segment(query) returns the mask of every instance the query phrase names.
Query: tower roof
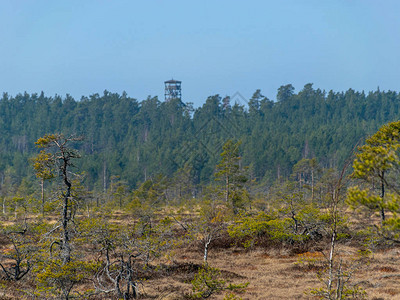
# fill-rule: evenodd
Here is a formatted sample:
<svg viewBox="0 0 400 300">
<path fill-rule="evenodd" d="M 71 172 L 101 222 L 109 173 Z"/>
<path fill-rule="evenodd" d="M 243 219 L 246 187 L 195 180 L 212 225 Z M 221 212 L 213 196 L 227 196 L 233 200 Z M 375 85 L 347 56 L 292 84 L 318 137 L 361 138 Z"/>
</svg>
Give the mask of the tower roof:
<svg viewBox="0 0 400 300">
<path fill-rule="evenodd" d="M 164 83 L 168 84 L 181 83 L 181 81 L 176 80 L 172 79 L 164 82 Z"/>
</svg>

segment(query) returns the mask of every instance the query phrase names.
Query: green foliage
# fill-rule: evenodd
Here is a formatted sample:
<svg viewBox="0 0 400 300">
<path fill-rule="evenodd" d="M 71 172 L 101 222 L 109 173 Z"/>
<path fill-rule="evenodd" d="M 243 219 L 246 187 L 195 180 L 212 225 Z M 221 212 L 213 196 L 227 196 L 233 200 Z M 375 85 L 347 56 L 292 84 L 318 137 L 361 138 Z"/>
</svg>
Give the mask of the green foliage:
<svg viewBox="0 0 400 300">
<path fill-rule="evenodd" d="M 208 298 L 214 294 L 220 293 L 225 290 L 231 291 L 230 293 L 226 295 L 224 299 L 240 299 L 235 296 L 232 291 L 239 292 L 244 292 L 247 287 L 250 283 L 238 284 L 233 284 L 231 283 L 227 284 L 225 280 L 221 276 L 221 272 L 219 269 L 211 267 L 207 265 L 203 265 L 199 270 L 192 281 L 192 287 L 193 291 L 192 298 L 197 299 L 201 298 L 204 299 Z"/>
<path fill-rule="evenodd" d="M 301 241 L 308 238 L 300 234 L 293 233 L 291 229 L 292 227 L 292 220 L 289 218 L 279 218 L 275 213 L 267 214 L 263 212 L 260 212 L 254 215 L 240 215 L 234 222 L 234 223 L 228 226 L 228 232 L 230 236 L 243 241 L 243 246 L 248 247 L 252 246 L 257 242 L 257 238 L 264 236 L 268 237 L 270 240 L 285 241 Z"/>
<path fill-rule="evenodd" d="M 249 196 L 244 186 L 244 185 L 248 180 L 243 168 L 240 167 L 240 162 L 241 158 L 239 154 L 240 141 L 235 143 L 233 140 L 228 140 L 222 147 L 221 159 L 220 163 L 216 167 L 215 180 L 221 182 L 221 186 L 226 203 L 230 203 L 236 213 L 238 208 L 243 208 L 245 203 L 249 201 Z"/>
<path fill-rule="evenodd" d="M 399 175 L 400 159 L 400 121 L 396 121 L 382 126 L 376 133 L 366 140 L 366 145 L 360 147 L 353 164 L 353 177 L 361 180 L 363 185 L 358 185 L 351 187 L 348 191 L 347 201 L 351 207 L 356 208 L 363 207 L 375 212 L 379 212 L 381 217 L 380 232 L 385 239 L 390 240 L 397 240 L 399 236 L 399 225 L 398 214 L 400 211 L 400 191 L 398 187 L 397 179 Z"/>
<path fill-rule="evenodd" d="M 36 177 L 45 180 L 47 180 L 55 177 L 54 170 L 54 166 L 51 162 L 51 154 L 46 152 L 45 150 L 41 150 L 39 154 L 32 160 L 33 166 L 36 173 Z"/>
<path fill-rule="evenodd" d="M 64 263 L 60 260 L 50 258 L 45 260 L 44 260 L 37 263 L 34 269 L 37 287 L 37 292 L 35 293 L 39 296 L 43 296 L 47 298 L 54 297 L 62 297 L 63 299 L 67 299 L 71 296 L 72 290 L 76 285 L 87 279 L 99 268 L 99 264 L 97 262 L 93 262 L 73 260 L 67 263 Z"/>
<path fill-rule="evenodd" d="M 199 271 L 195 276 L 192 282 L 193 294 L 193 298 L 202 298 L 204 299 L 209 297 L 213 294 L 222 291 L 225 287 L 226 283 L 225 280 L 221 279 L 221 273 L 218 269 L 206 266 L 200 269 Z"/>
<path fill-rule="evenodd" d="M 384 209 L 388 207 L 384 200 L 379 195 L 373 194 L 372 194 L 370 189 L 362 189 L 358 186 L 353 186 L 348 189 L 348 194 L 347 201 L 350 206 L 354 209 L 358 207 L 360 205 L 362 205 L 372 210 L 378 211 L 383 208 Z"/>
<path fill-rule="evenodd" d="M 269 241 L 288 242 L 304 242 L 311 239 L 320 239 L 329 232 L 329 227 L 332 221 L 332 217 L 329 211 L 319 209 L 310 199 L 306 199 L 300 191 L 293 189 L 294 185 L 290 183 L 281 184 L 282 190 L 271 192 L 271 199 L 269 199 L 270 208 L 268 212 L 263 211 L 240 214 L 228 228 L 228 232 L 230 236 L 240 240 L 245 247 L 253 246 L 259 238 L 266 237 Z M 339 215 L 336 220 L 337 224 L 339 238 L 346 237 L 347 222 L 345 216 Z"/>
<path fill-rule="evenodd" d="M 167 186 L 167 180 L 165 176 L 159 174 L 154 178 L 147 180 L 140 185 L 133 193 L 133 198 L 138 201 L 142 204 L 147 204 L 153 207 L 159 206 L 164 203 L 165 198 L 165 194 Z"/>
</svg>

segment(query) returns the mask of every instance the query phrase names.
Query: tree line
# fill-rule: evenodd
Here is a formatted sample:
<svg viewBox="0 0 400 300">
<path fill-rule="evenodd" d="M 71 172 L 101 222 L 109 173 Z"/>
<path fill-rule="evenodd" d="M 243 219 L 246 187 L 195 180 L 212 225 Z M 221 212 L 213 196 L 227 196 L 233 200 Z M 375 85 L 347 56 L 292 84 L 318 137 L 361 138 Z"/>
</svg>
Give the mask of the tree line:
<svg viewBox="0 0 400 300">
<path fill-rule="evenodd" d="M 213 181 L 213 175 L 223 144 L 230 139 L 240 141 L 241 163 L 248 168 L 250 178 L 268 187 L 278 178 L 286 179 L 292 174 L 293 168 L 300 160 L 316 158 L 323 168 L 340 168 L 350 151 L 359 140 L 373 133 L 383 124 L 398 119 L 400 112 L 400 97 L 397 92 L 377 90 L 369 93 L 357 92 L 351 89 L 345 92 L 326 92 L 307 84 L 296 94 L 293 86 L 289 84 L 279 87 L 275 101 L 264 96 L 258 89 L 247 103 L 235 103 L 234 99 L 217 95 L 208 97 L 201 107 L 194 109 L 192 103 L 184 103 L 176 99 L 168 102 L 162 102 L 152 96 L 140 102 L 124 93 L 120 94 L 104 91 L 103 95 L 96 94 L 76 100 L 69 95 L 49 97 L 42 94 L 19 94 L 13 97 L 5 93 L 0 101 L 0 185 L 10 182 L 19 185 L 23 180 L 33 180 L 34 172 L 29 166 L 29 159 L 38 152 L 33 143 L 48 132 L 85 137 L 83 142 L 76 145 L 85 156 L 80 169 L 85 172 L 87 187 L 98 191 L 111 189 L 113 177 L 118 176 L 131 188 L 137 187 L 143 182 L 160 174 L 170 177 L 179 177 L 184 170 L 188 181 L 194 186 L 200 186 Z"/>
</svg>

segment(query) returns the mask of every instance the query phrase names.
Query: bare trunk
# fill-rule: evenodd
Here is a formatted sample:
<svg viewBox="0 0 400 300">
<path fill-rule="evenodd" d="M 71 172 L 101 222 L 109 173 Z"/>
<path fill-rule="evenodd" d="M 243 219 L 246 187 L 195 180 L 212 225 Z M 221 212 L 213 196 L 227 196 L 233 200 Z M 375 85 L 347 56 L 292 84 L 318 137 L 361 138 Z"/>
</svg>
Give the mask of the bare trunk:
<svg viewBox="0 0 400 300">
<path fill-rule="evenodd" d="M 63 262 L 65 264 L 69 262 L 70 262 L 71 249 L 70 246 L 70 240 L 68 226 L 69 220 L 68 213 L 69 203 L 70 191 L 70 187 L 68 187 L 66 195 L 64 197 L 63 209 L 62 216 L 63 238 L 62 252 Z"/>
<path fill-rule="evenodd" d="M 382 172 L 381 187 L 381 195 L 382 203 L 380 209 L 381 221 L 382 223 L 386 220 L 385 219 L 384 203 L 385 189 L 384 180 L 384 172 Z"/>
<path fill-rule="evenodd" d="M 336 295 L 336 299 L 343 299 L 342 296 L 344 285 L 344 284 L 342 280 L 343 276 L 342 275 L 342 262 L 340 261 L 337 274 L 337 281 Z"/>
<path fill-rule="evenodd" d="M 63 237 L 62 246 L 62 254 L 63 264 L 69 263 L 71 259 L 71 251 L 69 231 L 68 225 L 69 223 L 69 218 L 68 214 L 69 210 L 69 202 L 71 194 L 71 184 L 68 179 L 67 174 L 67 165 L 68 165 L 66 160 L 64 160 L 64 165 L 62 170 L 63 174 L 64 182 L 67 188 L 64 198 L 62 216 Z"/>
<path fill-rule="evenodd" d="M 207 264 L 208 254 L 208 249 L 212 239 L 212 237 L 210 234 L 207 238 L 206 242 L 205 240 L 204 252 L 204 256 L 203 258 L 204 264 Z"/>
<path fill-rule="evenodd" d="M 334 255 L 335 243 L 336 235 L 335 231 L 333 231 L 331 241 L 331 245 L 329 257 L 329 271 L 328 284 L 328 288 L 329 300 L 330 298 L 332 288 L 333 280 L 333 273 Z"/>
</svg>

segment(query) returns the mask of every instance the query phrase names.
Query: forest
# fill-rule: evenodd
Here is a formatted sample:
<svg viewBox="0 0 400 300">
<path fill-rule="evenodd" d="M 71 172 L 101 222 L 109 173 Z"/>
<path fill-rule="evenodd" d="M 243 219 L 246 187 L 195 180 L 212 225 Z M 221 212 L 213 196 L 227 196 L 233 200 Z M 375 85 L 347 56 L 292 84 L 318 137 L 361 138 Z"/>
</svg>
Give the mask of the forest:
<svg viewBox="0 0 400 300">
<path fill-rule="evenodd" d="M 85 137 L 77 148 L 86 156 L 79 171 L 86 173 L 85 185 L 94 190 L 107 190 L 113 176 L 119 176 L 132 189 L 149 178 L 162 174 L 170 178 L 178 174 L 181 169 L 190 170 L 190 182 L 196 187 L 212 182 L 214 168 L 218 161 L 222 145 L 230 138 L 241 142 L 242 164 L 248 167 L 251 177 L 264 186 L 270 186 L 278 177 L 289 178 L 294 165 L 302 159 L 316 158 L 323 168 L 340 168 L 354 146 L 384 124 L 397 119 L 400 113 L 399 94 L 391 91 L 386 92 L 376 91 L 367 94 L 350 89 L 344 93 L 327 92 L 313 89 L 312 84 L 308 84 L 296 95 L 291 84 L 279 87 L 275 101 L 265 98 L 258 89 L 247 103 L 230 103 L 230 97 L 210 96 L 201 107 L 194 109 L 192 104 L 179 101 L 160 102 L 155 96 L 142 101 L 131 98 L 125 93 L 121 95 L 105 91 L 102 96 L 95 94 L 77 101 L 70 96 L 47 97 L 43 94 L 21 94 L 11 97 L 5 93 L 0 101 L 0 156 L 0 168 L 1 184 L 7 175 L 18 184 L 25 178 L 31 181 L 34 175 L 29 165 L 29 158 L 37 152 L 34 143 L 38 138 L 48 133 L 60 133 Z"/>
<path fill-rule="evenodd" d="M 397 264 L 400 227 L 400 189 L 398 183 L 400 167 L 400 94 L 391 91 L 357 92 L 351 89 L 345 92 L 322 91 L 307 83 L 299 93 L 289 84 L 279 87 L 275 100 L 268 99 L 258 89 L 246 103 L 239 103 L 229 97 L 210 96 L 199 109 L 177 99 L 166 102 L 150 97 L 143 101 L 106 91 L 76 100 L 71 97 L 19 94 L 14 97 L 4 94 L 0 102 L 0 196 L 1 203 L 0 234 L 0 298 L 5 299 L 268 299 L 386 299 L 400 294 L 396 281 L 400 275 Z"/>
</svg>

